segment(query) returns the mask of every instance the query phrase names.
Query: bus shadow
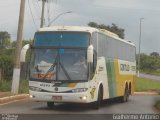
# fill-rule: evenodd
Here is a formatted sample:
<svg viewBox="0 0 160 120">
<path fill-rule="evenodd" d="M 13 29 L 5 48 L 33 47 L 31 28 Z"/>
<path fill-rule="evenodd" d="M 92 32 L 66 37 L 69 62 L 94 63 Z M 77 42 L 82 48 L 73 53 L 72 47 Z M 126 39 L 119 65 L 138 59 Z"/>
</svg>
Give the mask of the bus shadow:
<svg viewBox="0 0 160 120">
<path fill-rule="evenodd" d="M 58 112 L 71 112 L 71 114 L 74 113 L 81 112 L 85 111 L 83 112 L 90 110 L 90 104 L 86 104 L 72 103 L 56 103 L 54 107 L 52 108 L 48 108 L 47 105 L 43 107 L 38 107 L 33 109 L 36 110 L 46 110 Z"/>
<path fill-rule="evenodd" d="M 118 99 L 120 98 L 111 98 L 113 99 L 109 99 L 102 101 L 101 107 L 104 108 L 102 107 L 107 107 L 112 106 L 118 104 L 122 104 L 122 102 Z"/>
<path fill-rule="evenodd" d="M 37 110 L 47 110 L 52 111 L 52 110 L 56 112 L 65 112 L 73 114 L 80 112 L 85 112 L 90 111 L 94 110 L 93 111 L 97 109 L 94 109 L 92 104 L 87 104 L 71 103 L 56 103 L 54 107 L 52 108 L 44 107 L 36 108 L 33 109 Z M 117 104 L 124 104 L 120 102 L 118 98 L 113 98 L 115 99 L 108 99 L 101 102 L 100 109 L 102 108 L 109 107 L 110 107 Z"/>
</svg>

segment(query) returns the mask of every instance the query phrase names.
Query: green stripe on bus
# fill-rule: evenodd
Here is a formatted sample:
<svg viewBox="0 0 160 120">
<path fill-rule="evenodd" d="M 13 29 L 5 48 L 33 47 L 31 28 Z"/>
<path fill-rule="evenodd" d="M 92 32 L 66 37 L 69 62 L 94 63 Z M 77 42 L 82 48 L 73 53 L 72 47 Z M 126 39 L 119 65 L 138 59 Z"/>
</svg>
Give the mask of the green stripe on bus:
<svg viewBox="0 0 160 120">
<path fill-rule="evenodd" d="M 116 80 L 115 75 L 114 62 L 113 60 L 107 60 L 106 65 L 107 70 L 108 82 L 109 92 L 109 96 L 110 98 L 115 97 L 116 97 L 116 90 L 117 92 L 116 87 Z"/>
</svg>

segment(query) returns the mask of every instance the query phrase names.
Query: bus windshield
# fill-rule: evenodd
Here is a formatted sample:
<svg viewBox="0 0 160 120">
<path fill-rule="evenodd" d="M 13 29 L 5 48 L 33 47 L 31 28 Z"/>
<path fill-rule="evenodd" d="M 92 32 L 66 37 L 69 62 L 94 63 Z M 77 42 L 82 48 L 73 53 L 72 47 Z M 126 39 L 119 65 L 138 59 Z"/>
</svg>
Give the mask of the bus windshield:
<svg viewBox="0 0 160 120">
<path fill-rule="evenodd" d="M 37 32 L 35 35 L 33 46 L 54 46 L 58 47 L 56 46 L 71 47 L 87 47 L 89 44 L 89 37 L 90 37 L 89 33 L 85 32 Z"/>
<path fill-rule="evenodd" d="M 37 48 L 32 50 L 31 60 L 30 73 L 30 78 L 36 80 L 77 80 L 87 80 L 87 73 L 88 75 L 87 69 L 86 50 L 87 49 L 70 49 L 54 48 L 50 49 L 46 48 L 40 49 Z"/>
</svg>

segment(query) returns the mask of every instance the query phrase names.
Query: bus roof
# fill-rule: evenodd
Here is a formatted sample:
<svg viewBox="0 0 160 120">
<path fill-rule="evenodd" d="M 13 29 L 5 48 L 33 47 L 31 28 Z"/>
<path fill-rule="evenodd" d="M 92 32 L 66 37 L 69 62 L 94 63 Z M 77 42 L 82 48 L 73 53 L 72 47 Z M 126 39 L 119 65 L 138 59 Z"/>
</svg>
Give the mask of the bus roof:
<svg viewBox="0 0 160 120">
<path fill-rule="evenodd" d="M 50 26 L 52 27 L 48 27 L 40 28 L 39 31 L 71 31 L 84 32 L 88 32 L 92 33 L 93 32 L 98 31 L 98 29 L 92 27 L 78 26 Z"/>
<path fill-rule="evenodd" d="M 100 28 L 100 32 L 101 32 L 105 34 L 110 37 L 114 38 L 116 40 L 129 44 L 133 46 L 134 46 L 136 45 L 129 40 L 128 41 L 119 37 L 118 35 L 107 30 L 101 29 Z"/>
<path fill-rule="evenodd" d="M 130 41 L 125 40 L 120 38 L 119 37 L 118 35 L 107 30 L 101 29 L 97 29 L 92 27 L 82 26 L 50 26 L 52 27 L 47 27 L 41 28 L 37 31 L 39 32 L 52 31 L 71 31 L 84 32 L 88 32 L 92 34 L 94 32 L 101 32 L 107 35 L 108 36 L 120 41 L 131 45 L 134 46 L 136 45 L 134 44 Z"/>
</svg>

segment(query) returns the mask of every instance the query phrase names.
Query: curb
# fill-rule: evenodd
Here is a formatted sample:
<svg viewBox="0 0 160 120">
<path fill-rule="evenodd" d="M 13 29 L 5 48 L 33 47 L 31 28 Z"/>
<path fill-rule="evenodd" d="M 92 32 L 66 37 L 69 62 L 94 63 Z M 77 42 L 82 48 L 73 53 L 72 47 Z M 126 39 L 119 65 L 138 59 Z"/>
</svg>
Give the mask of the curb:
<svg viewBox="0 0 160 120">
<path fill-rule="evenodd" d="M 159 95 L 159 93 L 157 92 L 134 92 L 133 96 L 134 95 Z"/>
<path fill-rule="evenodd" d="M 19 94 L 21 95 L 17 95 L 6 97 L 0 98 L 0 105 L 3 104 L 16 101 L 19 100 L 25 99 L 29 98 L 29 94 Z"/>
</svg>

